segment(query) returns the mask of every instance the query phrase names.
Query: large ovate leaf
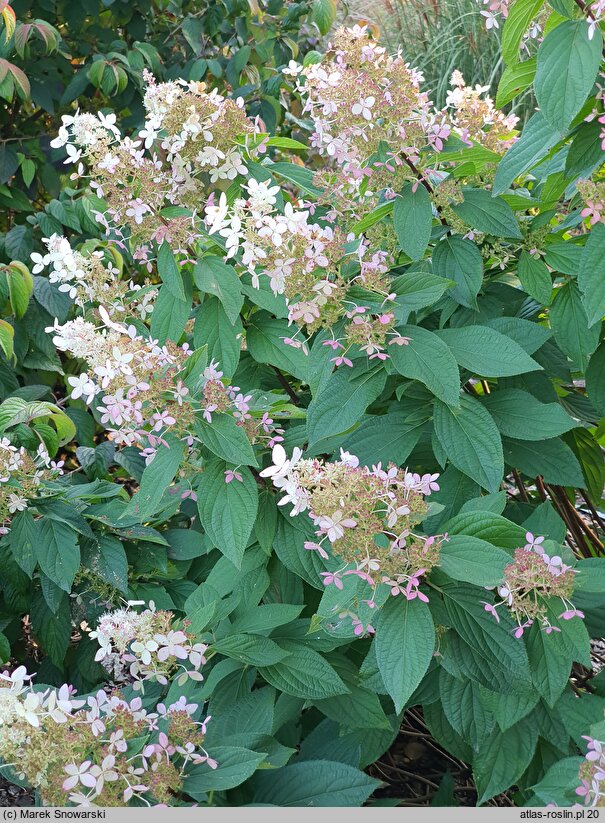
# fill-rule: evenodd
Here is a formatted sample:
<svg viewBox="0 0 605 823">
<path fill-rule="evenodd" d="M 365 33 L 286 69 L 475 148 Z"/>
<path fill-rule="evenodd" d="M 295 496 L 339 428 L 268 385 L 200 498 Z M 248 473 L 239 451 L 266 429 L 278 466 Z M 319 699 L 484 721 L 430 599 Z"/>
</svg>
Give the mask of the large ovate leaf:
<svg viewBox="0 0 605 823">
<path fill-rule="evenodd" d="M 377 662 L 380 673 L 388 692 L 394 703 L 396 711 L 400 712 L 422 679 L 432 659 L 435 641 L 435 631 L 432 617 L 427 605 L 418 599 L 409 600 L 399 596 L 390 598 L 380 612 L 377 620 L 375 645 Z"/>
<path fill-rule="evenodd" d="M 487 377 L 500 377 L 511 376 L 541 369 L 540 365 L 534 360 L 511 338 L 489 327 L 468 325 L 458 328 L 445 329 L 437 333 L 449 347 L 460 365 L 472 372 Z"/>
<path fill-rule="evenodd" d="M 468 240 L 457 235 L 453 235 L 438 243 L 433 252 L 433 269 L 435 274 L 453 280 L 457 285 L 450 290 L 451 296 L 460 304 L 469 308 L 476 308 L 477 304 L 476 298 L 482 284 L 483 274 L 483 260 L 477 246 Z"/>
<path fill-rule="evenodd" d="M 598 27 L 591 38 L 587 22 L 583 19 L 565 21 L 548 33 L 538 50 L 536 75 L 534 87 L 537 100 L 543 117 L 555 128 L 566 130 L 575 116 L 579 112 L 594 84 L 598 73 L 603 42 L 601 33 Z"/>
<path fill-rule="evenodd" d="M 437 400 L 434 406 L 434 427 L 437 438 L 449 460 L 461 471 L 477 481 L 490 492 L 496 492 L 502 480 L 504 465 L 501 437 L 494 420 L 477 399 L 469 396 L 461 396 L 460 409 L 452 408 Z"/>
<path fill-rule="evenodd" d="M 458 367 L 450 349 L 436 334 L 419 326 L 403 326 L 398 329 L 402 336 L 409 338 L 409 344 L 404 346 L 392 345 L 389 351 L 393 365 L 402 376 L 421 381 L 439 399 L 451 406 L 459 405 L 460 385 L 460 377 Z"/>
<path fill-rule="evenodd" d="M 210 538 L 223 554 L 231 560 L 237 568 L 240 568 L 244 552 L 252 531 L 258 507 L 258 492 L 256 482 L 250 471 L 245 467 L 241 466 L 236 470 L 242 479 L 235 478 L 227 484 L 225 474 L 227 466 L 223 461 L 215 460 L 207 465 L 201 477 L 198 489 L 198 508 L 202 525 Z"/>
<path fill-rule="evenodd" d="M 400 247 L 413 260 L 419 260 L 424 254 L 430 240 L 432 224 L 432 207 L 430 198 L 425 187 L 422 185 L 407 183 L 395 200 L 393 210 L 393 222 Z"/>
</svg>

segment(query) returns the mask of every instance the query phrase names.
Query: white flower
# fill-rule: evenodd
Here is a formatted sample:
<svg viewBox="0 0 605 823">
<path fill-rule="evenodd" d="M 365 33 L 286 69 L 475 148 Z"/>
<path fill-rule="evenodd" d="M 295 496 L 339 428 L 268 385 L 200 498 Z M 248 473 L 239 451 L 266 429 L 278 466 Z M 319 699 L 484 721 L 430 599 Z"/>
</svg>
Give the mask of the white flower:
<svg viewBox="0 0 605 823">
<path fill-rule="evenodd" d="M 80 159 L 82 155 L 82 150 L 77 148 L 73 145 L 68 143 L 66 146 L 67 158 L 64 162 L 64 164 L 73 164 L 77 163 Z"/>
<path fill-rule="evenodd" d="M 79 377 L 71 376 L 67 378 L 69 384 L 73 387 L 71 393 L 71 398 L 76 399 L 82 397 L 88 406 L 94 398 L 94 397 L 97 392 L 97 388 L 90 378 L 88 374 L 82 373 Z"/>
<path fill-rule="evenodd" d="M 224 227 L 228 209 L 226 194 L 221 192 L 218 206 L 207 206 L 205 210 L 207 215 L 206 222 L 210 224 L 209 226 L 208 233 L 212 234 L 220 229 Z"/>
<path fill-rule="evenodd" d="M 340 462 L 349 467 L 356 468 L 359 466 L 359 458 L 340 448 Z"/>
<path fill-rule="evenodd" d="M 353 105 L 351 110 L 354 115 L 358 115 L 360 114 L 369 122 L 372 118 L 372 114 L 371 109 L 375 103 L 375 99 L 372 95 L 362 99 L 357 103 Z"/>
<path fill-rule="evenodd" d="M 323 516 L 318 519 L 318 524 L 322 530 L 326 533 L 330 542 L 334 542 L 344 536 L 344 528 L 353 528 L 357 525 L 356 521 L 350 518 L 344 518 L 344 513 L 338 509 L 331 517 Z"/>
<path fill-rule="evenodd" d="M 295 77 L 302 72 L 304 67 L 293 60 L 290 60 L 288 66 L 282 69 L 282 73 L 288 75 Z"/>
<path fill-rule="evenodd" d="M 67 128 L 62 125 L 59 129 L 57 137 L 50 141 L 50 146 L 53 148 L 59 148 L 65 145 L 69 139 L 69 132 Z"/>
<path fill-rule="evenodd" d="M 13 493 L 9 495 L 8 502 L 8 510 L 12 515 L 18 511 L 24 511 L 27 507 L 27 499 L 19 496 Z"/>
<path fill-rule="evenodd" d="M 270 477 L 274 482 L 286 476 L 299 460 L 302 455 L 302 450 L 297 447 L 294 448 L 292 458 L 288 461 L 286 451 L 280 444 L 276 444 L 272 451 L 272 455 L 273 465 L 259 472 L 261 477 Z"/>
</svg>

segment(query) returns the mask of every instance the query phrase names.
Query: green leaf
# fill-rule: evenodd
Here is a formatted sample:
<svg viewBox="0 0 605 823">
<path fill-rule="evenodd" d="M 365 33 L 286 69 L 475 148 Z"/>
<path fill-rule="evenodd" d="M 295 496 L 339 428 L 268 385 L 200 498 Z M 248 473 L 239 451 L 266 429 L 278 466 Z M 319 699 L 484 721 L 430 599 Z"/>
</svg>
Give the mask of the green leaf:
<svg viewBox="0 0 605 823">
<path fill-rule="evenodd" d="M 537 56 L 537 69 L 534 87 L 537 101 L 544 118 L 556 128 L 566 130 L 582 107 L 595 82 L 599 69 L 603 40 L 599 27 L 595 29 L 592 39 L 589 38 L 589 29 L 585 19 L 565 21 L 548 33 L 540 46 Z"/>
<path fill-rule="evenodd" d="M 384 729 L 391 730 L 391 724 L 380 703 L 378 695 L 374 692 L 356 685 L 350 676 L 346 680 L 349 690 L 349 694 L 337 696 L 316 702 L 316 707 L 327 717 L 349 729 Z"/>
<path fill-rule="evenodd" d="M 233 417 L 227 414 L 213 413 L 211 424 L 201 418 L 196 421 L 196 431 L 201 441 L 212 453 L 228 462 L 236 465 L 243 464 L 257 467 L 257 462 L 252 447 L 244 429 L 238 425 Z"/>
<path fill-rule="evenodd" d="M 13 269 L 9 266 L 5 271 L 8 285 L 10 303 L 14 314 L 17 319 L 21 319 L 26 313 L 31 295 L 33 291 L 33 281 L 30 274 L 28 279 L 24 278 L 21 272 Z"/>
<path fill-rule="evenodd" d="M 564 639 L 556 631 L 547 636 L 538 623 L 534 623 L 525 635 L 532 679 L 535 687 L 550 706 L 554 706 L 567 684 L 573 662 L 566 647 Z"/>
<path fill-rule="evenodd" d="M 14 352 L 14 327 L 4 319 L 0 319 L 0 347 L 8 360 L 12 359 Z"/>
<path fill-rule="evenodd" d="M 470 325 L 457 328 L 444 329 L 436 333 L 448 346 L 459 364 L 473 373 L 486 377 L 506 377 L 538 370 L 543 368 L 534 360 L 512 339 L 490 327 Z"/>
<path fill-rule="evenodd" d="M 499 163 L 496 173 L 492 190 L 494 195 L 501 194 L 507 190 L 516 178 L 526 172 L 545 157 L 549 150 L 557 144 L 562 138 L 563 134 L 550 125 L 542 113 L 537 111 L 527 122 L 518 141 L 511 146 Z"/>
<path fill-rule="evenodd" d="M 176 436 L 169 434 L 163 437 L 169 446 L 160 444 L 152 461 L 144 470 L 139 489 L 133 497 L 124 512 L 121 519 L 136 518 L 141 522 L 148 520 L 158 511 L 163 497 L 175 476 L 182 460 L 184 449 L 184 445 Z"/>
<path fill-rule="evenodd" d="M 309 357 L 300 349 L 295 349 L 284 343 L 284 338 L 291 338 L 294 334 L 294 330 L 285 320 L 273 318 L 266 312 L 262 311 L 254 314 L 251 319 L 247 331 L 247 347 L 250 354 L 258 363 L 271 365 L 302 380 L 307 381 L 309 366 Z"/>
<path fill-rule="evenodd" d="M 65 654 L 68 648 L 72 631 L 72 626 L 69 601 L 67 595 L 63 598 L 55 614 L 49 608 L 41 591 L 35 594 L 32 601 L 30 613 L 32 622 L 32 628 L 34 635 L 54 665 L 60 669 L 63 667 Z"/>
<path fill-rule="evenodd" d="M 281 769 L 258 775 L 255 782 L 254 804 L 267 805 L 284 807 L 361 807 L 375 789 L 379 788 L 380 782 L 369 777 L 363 772 L 345 763 L 322 760 L 308 760 L 290 764 Z"/>
<path fill-rule="evenodd" d="M 279 645 L 286 651 L 290 653 L 288 657 L 275 665 L 260 668 L 259 673 L 268 683 L 286 694 L 296 697 L 312 700 L 319 700 L 342 694 L 348 693 L 348 689 L 331 665 L 317 652 L 297 642 L 281 640 Z"/>
<path fill-rule="evenodd" d="M 275 665 L 289 656 L 289 652 L 285 651 L 274 641 L 269 638 L 251 634 L 240 633 L 231 635 L 213 643 L 212 647 L 218 654 L 238 660 L 246 664 L 256 666 L 268 666 Z"/>
<path fill-rule="evenodd" d="M 460 304 L 468 308 L 477 308 L 476 298 L 482 284 L 483 276 L 483 259 L 479 250 L 474 243 L 457 235 L 446 238 L 437 244 L 433 252 L 433 270 L 435 274 L 455 281 L 457 285 L 450 290 L 451 297 Z"/>
<path fill-rule="evenodd" d="M 418 260 L 422 258 L 430 240 L 433 214 L 431 200 L 425 187 L 416 183 L 415 192 L 413 183 L 407 183 L 395 200 L 393 210 L 393 222 L 399 245 L 412 260 Z"/>
<path fill-rule="evenodd" d="M 208 358 L 218 361 L 221 370 L 227 378 L 232 377 L 239 363 L 241 347 L 241 338 L 243 334 L 243 326 L 239 317 L 232 323 L 229 319 L 219 299 L 213 296 L 204 300 L 196 315 L 194 327 L 194 343 L 196 347 L 208 346 Z"/>
<path fill-rule="evenodd" d="M 241 567 L 243 555 L 252 531 L 258 508 L 258 493 L 256 481 L 247 467 L 240 466 L 237 471 L 242 477 L 242 481 L 235 479 L 229 483 L 225 482 L 226 464 L 219 460 L 214 460 L 206 466 L 201 478 L 198 490 L 198 508 L 202 525 L 210 538 L 219 549 L 237 568 Z"/>
<path fill-rule="evenodd" d="M 574 590 L 586 592 L 605 593 L 605 558 L 592 558 L 582 559 L 577 566 L 577 573 L 575 576 L 575 585 Z"/>
<path fill-rule="evenodd" d="M 485 541 L 478 538 L 466 535 L 451 535 L 447 541 L 442 546 L 439 565 L 452 579 L 472 583 L 478 586 L 495 586 L 502 581 L 504 567 L 512 561 L 509 554 Z"/>
<path fill-rule="evenodd" d="M 7 540 L 13 557 L 18 566 L 31 578 L 37 563 L 37 555 L 36 548 L 39 544 L 39 532 L 41 521 L 35 519 L 27 509 L 14 515 L 11 524 L 11 528 Z"/>
<path fill-rule="evenodd" d="M 489 710 L 487 710 L 482 699 L 482 690 L 479 684 L 467 679 L 458 679 L 451 676 L 442 668 L 439 675 L 439 688 L 443 710 L 449 722 L 458 734 L 468 741 L 475 750 L 492 730 L 495 724 L 495 719 Z"/>
<path fill-rule="evenodd" d="M 396 295 L 395 301 L 407 315 L 411 312 L 435 304 L 443 295 L 446 290 L 454 285 L 454 282 L 430 273 L 422 271 L 417 271 L 412 268 L 392 281 L 391 288 Z"/>
<path fill-rule="evenodd" d="M 482 700 L 493 713 L 502 732 L 506 731 L 531 712 L 540 699 L 539 693 L 529 691 L 524 694 L 492 692 L 482 688 Z"/>
<path fill-rule="evenodd" d="M 525 61 L 507 66 L 502 74 L 498 86 L 495 105 L 499 110 L 509 103 L 519 94 L 527 89 L 532 83 L 535 76 L 537 64 L 536 58 L 531 58 Z"/>
<path fill-rule="evenodd" d="M 360 364 L 351 369 L 342 367 L 333 374 L 329 381 L 322 386 L 309 405 L 307 413 L 307 431 L 310 446 L 325 438 L 344 432 L 360 420 L 368 406 L 382 393 L 386 379 L 386 373 L 381 366 L 366 371 L 366 364 Z"/>
<path fill-rule="evenodd" d="M 605 342 L 603 342 L 591 357 L 586 373 L 586 385 L 588 392 L 588 396 L 591 402 L 601 415 L 605 417 Z"/>
<path fill-rule="evenodd" d="M 527 654 L 523 643 L 519 643 L 512 633 L 515 624 L 503 615 L 499 624 L 484 609 L 481 603 L 481 592 L 474 587 L 456 584 L 442 587 L 447 617 L 447 622 L 478 656 L 492 673 L 504 669 L 515 676 L 520 686 L 528 687 L 530 678 Z"/>
<path fill-rule="evenodd" d="M 517 468 L 530 478 L 534 478 L 541 475 L 546 483 L 569 486 L 584 487 L 584 480 L 579 463 L 572 451 L 562 440 L 556 438 L 535 442 L 523 440 L 515 440 L 506 438 L 504 442 L 504 450 L 506 462 L 511 466 Z"/>
<path fill-rule="evenodd" d="M 202 292 L 212 294 L 218 298 L 222 304 L 226 314 L 231 323 L 236 323 L 243 304 L 243 297 L 241 291 L 241 282 L 233 266 L 227 264 L 220 258 L 216 256 L 206 256 L 197 262 L 193 270 L 193 275 L 196 286 Z"/>
<path fill-rule="evenodd" d="M 253 608 L 243 614 L 239 614 L 232 625 L 232 631 L 246 631 L 251 633 L 264 632 L 289 623 L 298 617 L 303 608 L 303 605 L 295 605 L 280 603 L 267 603 Z"/>
<path fill-rule="evenodd" d="M 351 434 L 347 436 L 343 444 L 343 448 L 358 457 L 362 465 L 370 466 L 379 462 L 386 464 L 393 462 L 399 465 L 403 464 L 418 442 L 426 423 L 424 418 L 408 422 L 401 411 L 397 410 L 384 415 L 374 415 L 365 417 L 358 428 Z"/>
<path fill-rule="evenodd" d="M 473 773 L 479 796 L 476 805 L 481 805 L 496 795 L 513 786 L 530 764 L 537 746 L 538 732 L 535 724 L 522 721 L 503 732 L 496 730 L 482 742 L 473 761 Z"/>
<path fill-rule="evenodd" d="M 302 192 L 315 196 L 321 193 L 321 189 L 318 189 L 313 183 L 314 172 L 311 169 L 291 163 L 285 162 L 275 162 L 265 167 L 272 174 L 285 179 L 292 183 Z"/>
<path fill-rule="evenodd" d="M 125 550 L 120 540 L 109 534 L 103 534 L 98 537 L 98 542 L 89 541 L 83 541 L 82 550 L 82 564 L 103 580 L 118 590 L 126 594 L 128 590 L 128 564 Z"/>
<path fill-rule="evenodd" d="M 524 545 L 526 529 L 499 515 L 485 511 L 470 512 L 460 513 L 444 524 L 444 529 L 450 534 L 465 534 L 478 537 L 501 548 L 508 549 L 511 553 L 517 548 Z"/>
<path fill-rule="evenodd" d="M 192 303 L 192 290 L 191 285 L 187 279 L 184 284 L 186 295 L 184 300 L 176 297 L 165 282 L 160 289 L 151 318 L 151 335 L 162 345 L 168 340 L 178 342 L 181 337 L 190 314 Z"/>
<path fill-rule="evenodd" d="M 477 399 L 472 397 L 462 395 L 460 409 L 453 409 L 437 400 L 434 406 L 434 425 L 435 433 L 450 462 L 460 470 L 478 482 L 492 494 L 498 491 L 503 476 L 504 464 L 501 438 L 493 419 Z"/>
<path fill-rule="evenodd" d="M 543 0 L 517 0 L 511 6 L 509 13 L 502 30 L 502 56 L 506 64 L 516 63 L 519 58 L 519 49 L 522 39 L 534 17 L 543 5 Z"/>
<path fill-rule="evenodd" d="M 34 548 L 36 558 L 40 568 L 49 579 L 64 591 L 69 593 L 76 574 L 80 566 L 80 551 L 77 541 L 77 534 L 69 526 L 47 518 L 41 520 L 37 532 L 37 539 Z"/>
<path fill-rule="evenodd" d="M 397 328 L 401 335 L 411 339 L 407 346 L 392 345 L 389 350 L 393 365 L 402 376 L 421 381 L 439 399 L 451 406 L 458 406 L 460 396 L 460 377 L 458 367 L 450 349 L 436 334 L 419 326 L 405 326 Z"/>
<path fill-rule="evenodd" d="M 212 769 L 206 764 L 195 765 L 188 769 L 183 782 L 183 791 L 198 801 L 207 801 L 207 792 L 222 791 L 234 788 L 250 778 L 266 757 L 266 753 L 260 753 L 239 747 L 231 746 L 213 746 L 212 756 L 220 765 L 217 769 Z"/>
<path fill-rule="evenodd" d="M 582 303 L 586 312 L 589 328 L 601 321 L 605 313 L 605 225 L 598 223 L 591 230 L 582 255 L 581 265 L 578 274 L 578 285 L 582 295 Z"/>
<path fill-rule="evenodd" d="M 401 712 L 407 701 L 418 686 L 427 670 L 432 658 L 435 645 L 435 631 L 431 613 L 427 605 L 418 599 L 408 600 L 402 597 L 391 597 L 380 611 L 377 619 L 375 645 L 376 657 L 381 676 L 388 693 L 392 699 L 397 713 Z"/>
<path fill-rule="evenodd" d="M 517 273 L 522 286 L 527 293 L 541 304 L 546 305 L 550 304 L 552 293 L 552 282 L 551 275 L 548 268 L 544 262 L 535 258 L 523 249 L 519 259 Z"/>
<path fill-rule="evenodd" d="M 326 35 L 329 31 L 335 21 L 337 12 L 336 0 L 312 0 L 311 14 L 313 22 L 317 25 L 321 34 Z"/>
<path fill-rule="evenodd" d="M 589 327 L 588 318 L 582 302 L 579 289 L 575 282 L 570 281 L 557 290 L 550 311 L 550 323 L 557 342 L 560 347 L 570 358 L 581 371 L 585 371 L 588 364 L 588 358 L 595 350 L 598 344 L 600 328 L 599 324 Z"/>
<path fill-rule="evenodd" d="M 499 237 L 505 237 L 521 239 L 521 234 L 515 217 L 511 208 L 502 198 L 494 197 L 486 189 L 463 189 L 464 201 L 458 205 L 454 205 L 453 209 L 464 222 L 472 228 L 481 232 Z"/>
<path fill-rule="evenodd" d="M 157 259 L 158 274 L 168 290 L 176 300 L 186 302 L 187 298 L 184 290 L 182 274 L 177 264 L 174 253 L 166 240 L 164 240 L 159 248 Z"/>
<path fill-rule="evenodd" d="M 485 397 L 483 402 L 495 421 L 502 434 L 514 438 L 533 441 L 543 440 L 556 437 L 574 428 L 577 424 L 564 410 L 559 403 L 542 403 L 529 393 L 519 389 L 500 389 Z"/>
</svg>

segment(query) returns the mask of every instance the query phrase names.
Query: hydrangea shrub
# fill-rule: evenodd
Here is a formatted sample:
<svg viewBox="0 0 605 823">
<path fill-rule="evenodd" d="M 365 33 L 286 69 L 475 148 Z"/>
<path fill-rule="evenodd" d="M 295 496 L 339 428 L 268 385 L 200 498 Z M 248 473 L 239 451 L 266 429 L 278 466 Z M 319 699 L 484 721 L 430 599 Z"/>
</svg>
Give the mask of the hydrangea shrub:
<svg viewBox="0 0 605 823">
<path fill-rule="evenodd" d="M 0 684 L 0 750 L 5 774 L 35 786 L 42 803 L 363 805 L 380 786 L 363 771 L 391 746 L 407 708 L 420 706 L 429 732 L 445 750 L 472 766 L 479 806 L 508 791 L 518 805 L 601 804 L 604 683 L 592 670 L 591 639 L 604 635 L 605 575 L 600 513 L 604 470 L 601 447 L 604 406 L 602 162 L 604 153 L 601 13 L 597 5 L 516 1 L 490 5 L 489 15 L 501 14 L 508 76 L 530 77 L 540 109 L 523 126 L 455 72 L 444 109 L 437 109 L 403 54 L 389 55 L 363 26 L 337 30 L 326 54 L 283 66 L 289 107 L 301 111 L 295 136 L 277 135 L 242 99 L 195 80 L 159 81 L 145 70 L 145 124 L 132 134 L 110 110 L 66 114 L 52 147 L 63 152 L 72 185 L 95 223 L 88 236 L 49 233 L 31 255 L 31 269 L 14 260 L 2 274 L 3 300 L 0 425 L 2 587 L 0 655 L 21 665 Z M 525 60 L 525 34 L 535 41 L 536 56 Z"/>
</svg>

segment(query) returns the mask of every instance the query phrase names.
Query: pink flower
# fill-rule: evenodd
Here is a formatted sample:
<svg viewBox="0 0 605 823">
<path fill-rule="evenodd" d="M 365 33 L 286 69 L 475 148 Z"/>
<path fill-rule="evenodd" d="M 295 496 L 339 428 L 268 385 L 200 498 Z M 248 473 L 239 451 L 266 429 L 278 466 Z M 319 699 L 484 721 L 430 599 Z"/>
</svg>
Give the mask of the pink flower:
<svg viewBox="0 0 605 823">
<path fill-rule="evenodd" d="M 489 613 L 495 618 L 497 622 L 500 622 L 500 618 L 498 614 L 494 605 L 489 603 L 485 601 L 480 601 L 484 606 L 484 610 Z"/>
<path fill-rule="evenodd" d="M 353 367 L 352 361 L 346 357 L 342 355 L 338 356 L 339 357 L 332 358 L 330 362 L 334 362 L 336 367 L 338 367 L 344 364 L 349 367 Z"/>
<path fill-rule="evenodd" d="M 342 590 L 344 586 L 342 581 L 337 573 L 324 572 L 319 575 L 323 578 L 323 585 L 326 586 L 333 584 L 335 585 L 337 589 Z"/>
<path fill-rule="evenodd" d="M 525 536 L 527 541 L 524 547 L 525 550 L 532 550 L 532 549 L 540 554 L 544 551 L 540 544 L 544 542 L 545 539 L 544 536 L 536 537 L 530 532 L 528 531 Z"/>
<path fill-rule="evenodd" d="M 304 541 L 304 549 L 312 551 L 317 551 L 322 559 L 328 559 L 329 557 L 328 553 L 323 549 L 321 545 L 310 541 Z"/>
<path fill-rule="evenodd" d="M 225 474 L 225 483 L 227 484 L 235 480 L 239 482 L 243 482 L 243 476 L 235 469 L 233 470 L 226 470 L 224 474 Z"/>
<path fill-rule="evenodd" d="M 571 619 L 576 616 L 583 619 L 585 616 L 583 612 L 579 610 L 574 608 L 575 609 L 568 609 L 559 615 L 559 619 L 560 618 L 567 620 Z"/>
</svg>

